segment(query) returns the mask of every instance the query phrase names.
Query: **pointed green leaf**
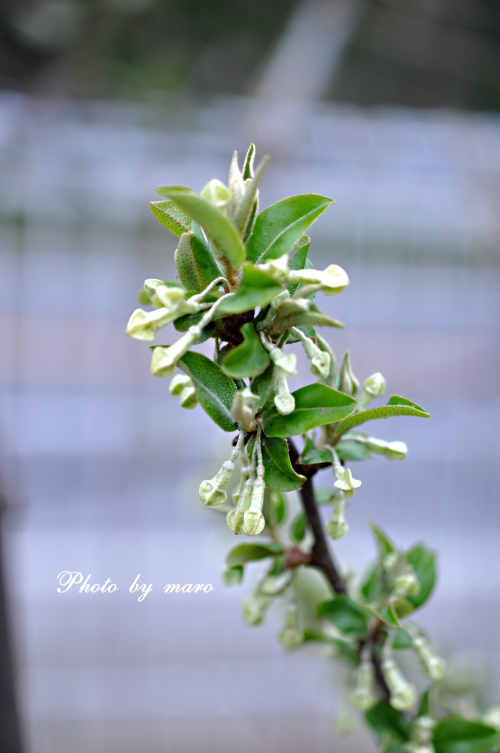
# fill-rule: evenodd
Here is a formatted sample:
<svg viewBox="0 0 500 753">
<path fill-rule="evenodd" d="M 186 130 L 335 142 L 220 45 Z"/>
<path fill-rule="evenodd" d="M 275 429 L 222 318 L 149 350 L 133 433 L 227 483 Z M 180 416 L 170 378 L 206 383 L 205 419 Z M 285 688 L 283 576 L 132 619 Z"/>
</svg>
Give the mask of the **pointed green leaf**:
<svg viewBox="0 0 500 753">
<path fill-rule="evenodd" d="M 187 352 L 179 362 L 179 366 L 193 381 L 198 399 L 201 406 L 220 428 L 228 432 L 235 431 L 237 427 L 230 414 L 233 398 L 237 391 L 236 385 L 232 379 L 223 373 L 215 363 L 201 354 L 193 352 Z"/>
<path fill-rule="evenodd" d="M 268 162 L 268 158 L 266 155 L 257 168 L 254 175 L 248 184 L 246 184 L 244 193 L 233 220 L 235 226 L 240 233 L 244 232 L 251 218 L 252 210 L 255 204 L 258 186 Z"/>
<path fill-rule="evenodd" d="M 400 650 L 411 649 L 413 646 L 413 639 L 409 632 L 405 628 L 399 627 L 395 632 L 393 641 L 392 648 L 396 650 Z"/>
<path fill-rule="evenodd" d="M 195 260 L 199 268 L 201 274 L 206 281 L 207 285 L 215 279 L 224 275 L 223 271 L 213 255 L 200 226 L 197 222 L 192 222 L 192 229 L 195 239 L 193 246 L 193 252 Z"/>
<path fill-rule="evenodd" d="M 252 323 L 246 323 L 241 329 L 241 333 L 244 339 L 243 343 L 229 351 L 225 357 L 222 364 L 222 370 L 231 377 L 239 379 L 256 376 L 264 371 L 270 363 L 270 359 L 257 334 Z"/>
<path fill-rule="evenodd" d="M 271 514 L 273 518 L 273 525 L 278 526 L 286 520 L 287 512 L 287 505 L 286 500 L 280 492 L 273 490 L 270 495 L 270 504 Z"/>
<path fill-rule="evenodd" d="M 307 529 L 307 518 L 304 512 L 299 512 L 291 523 L 290 526 L 290 537 L 294 542 L 299 543 L 303 541 L 305 537 Z"/>
<path fill-rule="evenodd" d="M 150 202 L 150 207 L 153 214 L 157 220 L 176 236 L 181 237 L 183 233 L 191 231 L 191 217 L 172 201 L 157 201 L 155 202 Z"/>
<path fill-rule="evenodd" d="M 389 538 L 381 528 L 377 524 L 372 521 L 368 521 L 368 524 L 375 538 L 379 552 L 379 556 L 382 558 L 388 553 L 395 551 L 395 548 Z"/>
<path fill-rule="evenodd" d="M 298 474 L 293 470 L 289 456 L 289 452 L 288 445 L 285 439 L 279 438 L 270 438 L 263 435 L 261 444 L 265 474 L 264 478 L 266 485 L 270 488 L 280 492 L 292 491 L 300 488 L 306 480 L 304 476 Z M 254 438 L 248 444 L 248 451 L 251 456 L 254 444 Z"/>
<path fill-rule="evenodd" d="M 272 437 L 288 437 L 304 433 L 316 427 L 337 421 L 348 415 L 354 410 L 356 403 L 352 397 L 321 384 L 312 384 L 292 392 L 295 399 L 295 410 L 288 415 L 280 415 L 275 407 L 265 412 L 263 416 L 265 435 Z"/>
<path fill-rule="evenodd" d="M 408 562 L 412 567 L 420 584 L 420 592 L 415 596 L 406 598 L 412 604 L 415 609 L 423 605 L 429 598 L 434 588 L 436 581 L 436 557 L 434 553 L 422 545 L 416 545 L 406 553 L 406 558 Z"/>
<path fill-rule="evenodd" d="M 336 435 L 341 436 L 353 428 L 371 420 L 389 418 L 399 416 L 414 416 L 427 418 L 431 415 L 421 407 L 405 398 L 398 396 L 392 396 L 387 405 L 362 411 L 351 416 L 340 423 L 336 430 Z"/>
<path fill-rule="evenodd" d="M 225 299 L 218 308 L 218 312 L 226 314 L 233 314 L 246 312 L 258 307 L 262 308 L 268 305 L 277 294 L 281 292 L 281 286 L 269 275 L 265 272 L 256 268 L 250 264 L 245 264 L 243 270 L 243 276 L 238 289 L 236 293 L 232 294 Z"/>
<path fill-rule="evenodd" d="M 254 174 L 253 166 L 255 157 L 255 146 L 252 142 L 250 145 L 246 155 L 243 167 L 242 174 L 243 180 L 246 180 L 252 178 Z"/>
<path fill-rule="evenodd" d="M 226 558 L 226 563 L 228 567 L 234 567 L 237 565 L 243 565 L 248 562 L 255 561 L 282 554 L 284 550 L 282 545 L 277 543 L 272 542 L 270 543 L 247 543 L 239 545 L 232 549 L 228 554 Z"/>
<path fill-rule="evenodd" d="M 307 256 L 310 245 L 310 238 L 308 235 L 304 234 L 295 245 L 288 263 L 288 268 L 291 270 L 301 270 L 305 268 L 307 260 Z M 301 283 L 286 284 L 291 296 L 296 291 L 300 284 Z"/>
<path fill-rule="evenodd" d="M 442 720 L 437 723 L 433 732 L 433 741 L 436 753 L 484 753 L 497 749 L 500 745 L 500 734 L 495 728 L 477 721 L 472 721 L 458 716 L 454 716 Z"/>
<path fill-rule="evenodd" d="M 163 186 L 156 189 L 158 193 L 172 200 L 205 230 L 210 239 L 214 241 L 221 255 L 232 268 L 239 268 L 245 259 L 245 252 L 236 227 L 224 215 L 218 208 L 194 192 L 189 189 L 177 186 Z"/>
<path fill-rule="evenodd" d="M 347 635 L 357 638 L 361 638 L 366 635 L 368 628 L 368 621 L 371 616 L 371 612 L 367 609 L 356 602 L 346 595 L 339 595 L 334 599 L 321 603 L 318 608 L 318 617 L 327 619 L 335 625 L 339 631 Z"/>
<path fill-rule="evenodd" d="M 373 455 L 365 443 L 357 439 L 348 435 L 336 444 L 335 448 L 340 460 L 345 461 L 362 461 L 371 459 Z"/>
<path fill-rule="evenodd" d="M 247 257 L 250 261 L 261 263 L 268 260 L 278 258 L 291 251 L 293 247 L 314 221 L 329 206 L 333 203 L 332 199 L 314 194 L 303 194 L 284 199 L 269 207 L 257 216 L 253 232 L 247 244 Z"/>
<path fill-rule="evenodd" d="M 380 563 L 377 563 L 371 567 L 368 573 L 365 577 L 360 587 L 360 592 L 364 598 L 365 601 L 372 604 L 377 603 L 380 599 L 383 589 L 382 571 Z"/>
<path fill-rule="evenodd" d="M 388 733 L 393 734 L 401 740 L 407 740 L 409 733 L 409 724 L 403 713 L 395 710 L 388 704 L 381 701 L 364 714 L 368 723 L 375 733 L 379 741 Z"/>
</svg>

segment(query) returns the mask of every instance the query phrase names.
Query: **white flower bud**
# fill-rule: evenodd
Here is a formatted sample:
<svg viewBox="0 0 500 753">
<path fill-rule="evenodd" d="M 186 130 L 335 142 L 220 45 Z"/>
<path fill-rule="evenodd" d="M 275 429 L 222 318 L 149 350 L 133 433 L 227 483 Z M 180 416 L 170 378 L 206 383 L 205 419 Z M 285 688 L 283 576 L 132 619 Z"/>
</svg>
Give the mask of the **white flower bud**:
<svg viewBox="0 0 500 753">
<path fill-rule="evenodd" d="M 444 660 L 434 654 L 428 643 L 423 636 L 414 636 L 413 640 L 414 644 L 414 648 L 423 666 L 424 670 L 433 681 L 440 681 L 444 676 L 446 668 Z"/>
<path fill-rule="evenodd" d="M 152 298 L 158 286 L 163 285 L 163 281 L 153 278 L 151 278 L 144 281 L 144 290 L 150 299 Z"/>
<path fill-rule="evenodd" d="M 352 496 L 353 491 L 357 488 L 361 486 L 361 481 L 354 479 L 350 470 L 341 466 L 334 466 L 334 474 L 337 480 L 335 481 L 334 486 L 344 492 L 348 496 Z"/>
<path fill-rule="evenodd" d="M 396 595 L 403 598 L 407 596 L 416 596 L 420 591 L 420 584 L 415 574 L 410 570 L 409 570 L 398 575 L 394 580 L 394 590 Z"/>
<path fill-rule="evenodd" d="M 296 374 L 296 357 L 294 353 L 286 354 L 279 348 L 275 347 L 270 353 L 270 358 L 278 369 L 281 376 L 288 377 Z"/>
<path fill-rule="evenodd" d="M 397 552 L 392 551 L 386 554 L 383 559 L 383 565 L 385 572 L 390 573 L 394 569 L 398 562 L 400 558 Z"/>
<path fill-rule="evenodd" d="M 174 313 L 178 311 L 185 302 L 186 304 L 184 291 L 180 288 L 176 287 L 169 287 L 162 284 L 156 287 L 152 300 L 153 304 L 164 307 Z"/>
<path fill-rule="evenodd" d="M 487 710 L 482 714 L 481 718 L 484 724 L 491 726 L 500 731 L 500 707 L 496 706 L 497 707 L 492 707 Z"/>
<path fill-rule="evenodd" d="M 259 396 L 252 393 L 250 388 L 246 387 L 236 393 L 233 399 L 231 410 L 231 415 L 234 421 L 248 431 L 252 431 L 255 427 L 255 420 L 256 411 L 260 398 Z"/>
<path fill-rule="evenodd" d="M 405 711 L 410 709 L 414 704 L 416 695 L 414 687 L 408 683 L 397 666 L 392 659 L 385 659 L 382 664 L 382 671 L 388 687 L 391 693 L 389 702 L 392 707 L 400 711 Z"/>
<path fill-rule="evenodd" d="M 132 314 L 128 322 L 126 329 L 126 334 L 135 339 L 146 341 L 150 341 L 154 340 L 155 335 L 158 330 L 173 321 L 175 317 L 172 312 L 164 308 L 161 308 L 154 311 L 147 312 L 137 308 Z"/>
<path fill-rule="evenodd" d="M 299 614 L 296 606 L 294 605 L 289 609 L 287 613 L 285 625 L 282 631 L 278 635 L 278 639 L 285 648 L 290 649 L 296 648 L 303 643 L 304 639 L 303 631 L 300 630 L 299 621 Z"/>
<path fill-rule="evenodd" d="M 288 276 L 289 282 L 311 285 L 319 285 L 326 296 L 330 296 L 341 292 L 349 283 L 347 272 L 337 265 L 331 265 L 324 270 L 309 269 L 297 270 L 290 270 Z"/>
<path fill-rule="evenodd" d="M 198 327 L 190 327 L 188 331 L 175 343 L 169 347 L 160 346 L 155 348 L 153 352 L 151 367 L 152 374 L 158 377 L 167 377 L 172 375 L 178 362 L 194 343 L 199 336 L 200 332 Z"/>
<path fill-rule="evenodd" d="M 230 512 L 227 517 L 227 524 L 236 535 L 241 534 L 243 531 L 244 516 L 250 505 L 251 501 L 254 481 L 250 478 L 245 481 L 238 503 L 236 510 Z"/>
<path fill-rule="evenodd" d="M 174 376 L 169 385 L 169 391 L 171 395 L 177 396 L 181 393 L 184 388 L 194 386 L 190 376 L 178 374 Z"/>
<path fill-rule="evenodd" d="M 333 501 L 332 514 L 330 519 L 326 524 L 325 528 L 329 536 L 334 540 L 341 539 L 348 531 L 349 527 L 344 517 L 345 509 L 345 501 L 342 497 Z"/>
<path fill-rule="evenodd" d="M 371 397 L 375 398 L 380 396 L 384 394 L 386 386 L 385 378 L 383 376 L 379 371 L 366 379 L 363 385 L 364 389 Z"/>
<path fill-rule="evenodd" d="M 321 349 L 299 329 L 293 326 L 292 333 L 300 339 L 306 354 L 311 363 L 311 372 L 322 379 L 326 379 L 329 374 L 331 366 L 331 355 L 326 351 Z"/>
<path fill-rule="evenodd" d="M 374 675 L 372 663 L 368 661 L 362 661 L 356 671 L 356 685 L 355 689 L 350 696 L 350 700 L 353 706 L 364 712 L 368 710 L 376 703 L 377 699 L 374 688 Z"/>
<path fill-rule="evenodd" d="M 218 208 L 224 208 L 232 198 L 230 189 L 218 179 L 212 179 L 205 185 L 200 194 L 202 197 Z"/>
<path fill-rule="evenodd" d="M 182 408 L 190 410 L 195 408 L 198 404 L 198 400 L 196 392 L 194 386 L 188 386 L 181 391 L 179 395 L 179 403 Z"/>
<path fill-rule="evenodd" d="M 283 376 L 278 376 L 276 382 L 276 394 L 274 400 L 275 405 L 279 413 L 283 415 L 289 415 L 295 408 L 295 399 L 289 390 L 286 378 Z"/>
<path fill-rule="evenodd" d="M 290 570 L 286 570 L 278 575 L 267 575 L 261 582 L 259 588 L 260 592 L 269 595 L 275 595 L 284 591 L 286 587 L 290 584 L 292 576 Z"/>
<path fill-rule="evenodd" d="M 404 744 L 401 750 L 405 753 L 435 753 L 434 746 L 430 743 L 426 745 L 420 745 L 416 742 L 411 741 Z"/>
<path fill-rule="evenodd" d="M 255 594 L 245 599 L 242 604 L 242 616 L 245 623 L 250 626 L 258 625 L 263 621 L 263 617 L 266 609 L 270 603 L 272 597 L 264 595 Z"/>
<path fill-rule="evenodd" d="M 265 522 L 262 510 L 264 499 L 265 483 L 263 479 L 257 478 L 253 485 L 252 496 L 250 506 L 244 515 L 243 531 L 250 536 L 258 535 L 264 529 Z"/>
<path fill-rule="evenodd" d="M 426 745 L 431 741 L 433 729 L 436 723 L 435 720 L 427 716 L 421 716 L 414 720 L 410 729 L 410 736 L 413 741 L 420 745 Z"/>
<path fill-rule="evenodd" d="M 382 455 L 390 460 L 401 460 L 406 457 L 408 450 L 407 446 L 404 442 L 398 441 L 388 442 L 370 437 L 368 437 L 364 442 L 369 450 L 374 453 Z"/>
<path fill-rule="evenodd" d="M 353 373 L 350 360 L 349 350 L 346 350 L 343 357 L 342 363 L 337 376 L 338 386 L 339 390 L 348 395 L 356 395 L 359 388 L 359 383 Z"/>
<path fill-rule="evenodd" d="M 214 506 L 225 503 L 227 499 L 225 490 L 227 487 L 235 467 L 233 460 L 227 460 L 221 467 L 213 479 L 202 482 L 199 489 L 200 498 L 203 504 L 207 506 Z"/>
</svg>

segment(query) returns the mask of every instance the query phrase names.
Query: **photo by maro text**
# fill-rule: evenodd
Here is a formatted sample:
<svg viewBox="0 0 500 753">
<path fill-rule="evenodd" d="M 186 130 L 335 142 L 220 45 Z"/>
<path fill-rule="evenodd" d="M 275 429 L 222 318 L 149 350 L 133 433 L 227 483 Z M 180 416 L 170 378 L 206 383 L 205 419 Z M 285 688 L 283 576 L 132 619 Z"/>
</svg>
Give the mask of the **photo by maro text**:
<svg viewBox="0 0 500 753">
<path fill-rule="evenodd" d="M 66 593 L 75 586 L 79 593 L 112 593 L 120 589 L 109 577 L 102 585 L 98 583 L 91 583 L 91 573 L 85 579 L 81 571 L 62 571 L 57 577 L 59 585 L 57 589 L 57 593 Z M 173 584 L 167 583 L 163 588 L 164 593 L 209 593 L 215 589 L 212 584 Z M 139 583 L 140 577 L 140 573 L 128 588 L 128 591 L 132 594 L 138 594 L 138 601 L 143 601 L 146 597 L 153 589 L 153 584 Z"/>
</svg>

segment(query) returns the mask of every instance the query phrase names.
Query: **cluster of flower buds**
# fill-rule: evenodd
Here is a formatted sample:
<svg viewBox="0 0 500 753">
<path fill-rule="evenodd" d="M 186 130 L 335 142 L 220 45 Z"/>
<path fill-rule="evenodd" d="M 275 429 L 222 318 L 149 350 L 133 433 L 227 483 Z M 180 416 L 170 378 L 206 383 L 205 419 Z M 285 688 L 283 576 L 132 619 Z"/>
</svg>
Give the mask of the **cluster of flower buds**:
<svg viewBox="0 0 500 753">
<path fill-rule="evenodd" d="M 326 351 L 322 350 L 308 337 L 299 329 L 293 326 L 291 330 L 294 336 L 300 339 L 307 357 L 311 362 L 311 372 L 316 376 L 323 380 L 327 378 L 330 372 L 331 364 L 331 355 Z"/>
<path fill-rule="evenodd" d="M 353 706 L 363 712 L 367 711 L 376 703 L 377 699 L 375 691 L 375 682 L 373 666 L 368 657 L 364 656 L 361 661 L 355 672 L 355 687 L 353 691 L 350 695 L 350 700 Z"/>
<path fill-rule="evenodd" d="M 375 398 L 382 396 L 385 392 L 386 384 L 385 379 L 381 373 L 377 372 L 366 379 L 363 385 L 363 390 L 357 401 L 358 410 L 365 410 Z"/>
<path fill-rule="evenodd" d="M 416 596 L 420 591 L 420 584 L 411 566 L 408 562 L 403 552 L 392 551 L 386 554 L 383 561 L 383 567 L 392 585 L 395 595 L 402 598 L 409 596 Z"/>
<path fill-rule="evenodd" d="M 415 701 L 415 689 L 406 679 L 392 658 L 388 657 L 383 660 L 382 665 L 382 670 L 385 680 L 390 691 L 390 705 L 398 711 L 407 711 L 412 707 Z"/>
<path fill-rule="evenodd" d="M 231 454 L 230 459 L 223 464 L 215 476 L 210 480 L 206 480 L 201 483 L 199 489 L 200 498 L 203 504 L 207 506 L 216 506 L 225 503 L 227 499 L 226 489 L 228 485 L 235 467 L 235 463 L 240 453 L 244 438 L 244 432 L 241 430 L 236 446 Z"/>
<path fill-rule="evenodd" d="M 410 728 L 410 739 L 403 748 L 404 753 L 434 753 L 434 748 L 432 741 L 433 730 L 436 723 L 431 717 L 425 716 L 418 716 L 413 722 Z"/>
<path fill-rule="evenodd" d="M 190 377 L 186 375 L 177 374 L 171 381 L 169 387 L 170 394 L 179 398 L 180 406 L 187 409 L 193 409 L 198 405 L 198 401 L 194 385 Z"/>
<path fill-rule="evenodd" d="M 236 534 L 245 533 L 250 536 L 258 535 L 265 528 L 265 520 L 262 512 L 264 500 L 265 485 L 264 476 L 264 469 L 261 446 L 261 430 L 258 426 L 251 462 L 248 468 L 244 468 L 245 479 L 241 491 L 238 495 L 236 508 L 228 513 L 227 518 L 228 527 Z"/>
<path fill-rule="evenodd" d="M 345 499 L 342 495 L 333 499 L 332 513 L 330 518 L 326 524 L 326 530 L 329 536 L 334 540 L 340 539 L 348 532 L 349 528 L 348 524 L 344 517 L 346 505 Z"/>
<path fill-rule="evenodd" d="M 292 604 L 287 611 L 284 628 L 278 635 L 278 639 L 283 646 L 288 649 L 293 649 L 302 644 L 304 640 L 304 636 L 303 632 L 300 628 L 299 615 L 298 609 L 296 605 Z"/>
<path fill-rule="evenodd" d="M 431 679 L 437 682 L 443 679 L 446 670 L 446 666 L 444 660 L 435 654 L 427 640 L 413 628 L 409 628 L 413 641 L 413 647 L 422 664 L 424 670 Z"/>
</svg>

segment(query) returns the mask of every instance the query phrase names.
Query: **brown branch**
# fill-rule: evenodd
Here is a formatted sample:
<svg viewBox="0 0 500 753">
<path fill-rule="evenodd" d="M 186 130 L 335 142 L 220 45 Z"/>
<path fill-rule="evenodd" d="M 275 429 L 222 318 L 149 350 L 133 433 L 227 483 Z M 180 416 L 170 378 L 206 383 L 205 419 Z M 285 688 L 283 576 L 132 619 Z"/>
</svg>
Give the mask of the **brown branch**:
<svg viewBox="0 0 500 753">
<path fill-rule="evenodd" d="M 308 477 L 299 491 L 302 501 L 303 508 L 307 518 L 308 524 L 314 539 L 312 550 L 312 560 L 311 565 L 321 569 L 337 594 L 347 594 L 346 584 L 331 554 L 323 527 L 315 497 L 312 479 L 315 470 L 307 476 L 307 470 L 304 474 L 304 467 L 297 464 L 299 454 L 293 442 L 289 437 L 288 441 L 291 464 L 297 471 Z"/>
</svg>

